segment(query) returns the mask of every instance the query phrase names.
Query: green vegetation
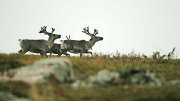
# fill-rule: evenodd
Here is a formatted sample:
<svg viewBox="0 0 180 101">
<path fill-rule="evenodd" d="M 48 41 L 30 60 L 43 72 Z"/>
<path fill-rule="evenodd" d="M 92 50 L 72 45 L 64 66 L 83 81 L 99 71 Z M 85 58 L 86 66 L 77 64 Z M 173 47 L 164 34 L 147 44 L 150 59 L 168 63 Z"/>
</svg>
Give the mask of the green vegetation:
<svg viewBox="0 0 180 101">
<path fill-rule="evenodd" d="M 46 84 L 41 84 L 33 85 L 27 84 L 23 82 L 14 82 L 0 83 L 0 91 L 7 91 L 19 97 L 26 97 L 31 99 L 34 101 L 180 101 L 180 85 L 178 84 L 173 85 L 167 84 L 160 87 L 154 87 L 148 86 L 146 87 L 122 85 L 114 86 L 107 88 L 84 88 L 74 89 L 67 85 L 63 85 L 56 82 L 57 81 L 52 79 Z M 174 59 L 172 55 L 173 55 L 174 51 L 170 53 L 169 59 L 167 56 L 161 56 L 159 52 L 159 57 L 154 58 L 143 55 L 136 54 L 132 52 L 131 54 L 125 55 L 118 52 L 114 55 L 94 54 L 94 57 L 85 56 L 81 58 L 77 57 L 69 57 L 73 65 L 74 71 L 76 76 L 80 78 L 84 78 L 97 72 L 102 69 L 116 70 L 120 70 L 120 71 L 135 67 L 137 67 L 152 71 L 160 78 L 167 82 L 173 80 L 180 79 L 180 59 Z M 38 60 L 43 59 L 38 55 L 24 55 L 12 53 L 13 54 L 0 54 L 0 70 L 3 74 L 4 69 L 5 70 L 16 68 L 26 65 Z M 158 58 L 163 57 L 164 58 Z"/>
</svg>

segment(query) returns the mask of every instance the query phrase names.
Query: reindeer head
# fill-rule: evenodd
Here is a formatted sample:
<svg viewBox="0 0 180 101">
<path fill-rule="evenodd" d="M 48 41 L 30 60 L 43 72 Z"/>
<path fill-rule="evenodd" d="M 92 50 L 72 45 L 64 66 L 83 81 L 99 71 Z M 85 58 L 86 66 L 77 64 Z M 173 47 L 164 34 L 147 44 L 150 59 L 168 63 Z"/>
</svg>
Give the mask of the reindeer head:
<svg viewBox="0 0 180 101">
<path fill-rule="evenodd" d="M 52 32 L 47 32 L 46 29 L 47 26 L 41 27 L 41 30 L 38 32 L 41 33 L 45 33 L 43 34 L 50 36 L 54 36 L 57 40 L 57 38 L 61 38 L 61 35 L 53 34 L 52 34 L 55 30 L 56 29 L 52 28 Z"/>
<path fill-rule="evenodd" d="M 94 29 L 94 33 L 92 35 L 89 31 L 89 26 L 82 29 L 84 30 L 82 32 L 92 37 L 91 38 L 90 40 L 92 40 L 96 42 L 99 41 L 103 40 L 103 37 L 95 36 L 98 34 L 99 34 L 97 29 Z"/>
</svg>

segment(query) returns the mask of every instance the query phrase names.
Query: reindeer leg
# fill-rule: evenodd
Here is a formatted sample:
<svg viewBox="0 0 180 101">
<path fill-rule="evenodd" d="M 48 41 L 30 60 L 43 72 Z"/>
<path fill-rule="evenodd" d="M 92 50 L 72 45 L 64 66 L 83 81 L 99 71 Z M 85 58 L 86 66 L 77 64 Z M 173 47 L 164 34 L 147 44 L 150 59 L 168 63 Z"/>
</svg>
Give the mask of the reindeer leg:
<svg viewBox="0 0 180 101">
<path fill-rule="evenodd" d="M 83 53 L 83 52 L 81 50 L 80 55 L 81 58 Z"/>
<path fill-rule="evenodd" d="M 91 51 L 86 50 L 84 53 L 88 53 L 92 55 L 90 56 L 93 56 Z"/>
<path fill-rule="evenodd" d="M 18 53 L 22 53 L 22 49 L 18 51 Z"/>
<path fill-rule="evenodd" d="M 70 57 L 70 54 L 68 54 L 68 57 Z"/>
<path fill-rule="evenodd" d="M 42 53 L 40 53 L 41 57 L 43 57 L 45 55 Z"/>
<path fill-rule="evenodd" d="M 93 58 L 92 52 L 87 51 L 89 52 L 87 53 L 90 53 Z"/>
<path fill-rule="evenodd" d="M 44 57 L 45 54 L 46 58 L 48 58 L 48 55 L 46 55 L 47 53 L 46 52 L 42 52 L 40 53 L 41 57 Z"/>
<path fill-rule="evenodd" d="M 69 57 L 70 57 L 70 54 L 69 54 L 65 52 L 64 54 Z"/>
<path fill-rule="evenodd" d="M 60 57 L 62 55 L 58 53 L 57 57 Z"/>
<path fill-rule="evenodd" d="M 52 53 L 50 53 L 49 57 L 51 57 Z"/>
<path fill-rule="evenodd" d="M 25 51 L 22 49 L 17 52 L 20 54 L 24 54 L 28 51 Z"/>
<path fill-rule="evenodd" d="M 48 57 L 49 59 L 48 55 L 45 55 L 47 59 Z"/>
<path fill-rule="evenodd" d="M 45 58 L 49 58 L 46 51 L 45 53 L 44 51 L 44 55 L 47 57 Z"/>
<path fill-rule="evenodd" d="M 58 57 L 60 57 L 62 54 L 62 52 L 59 52 L 57 56 Z"/>
</svg>

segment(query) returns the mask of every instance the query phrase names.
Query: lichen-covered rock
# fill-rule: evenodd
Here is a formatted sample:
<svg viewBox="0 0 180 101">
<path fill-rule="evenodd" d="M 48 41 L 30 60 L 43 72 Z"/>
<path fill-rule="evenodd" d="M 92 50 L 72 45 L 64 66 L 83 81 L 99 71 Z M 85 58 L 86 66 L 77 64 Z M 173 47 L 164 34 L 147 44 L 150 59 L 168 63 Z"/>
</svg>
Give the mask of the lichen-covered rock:
<svg viewBox="0 0 180 101">
<path fill-rule="evenodd" d="M 177 80 L 172 80 L 168 82 L 167 81 L 167 85 L 171 85 L 180 84 L 180 79 L 175 79 Z"/>
<path fill-rule="evenodd" d="M 43 83 L 47 82 L 48 78 L 52 76 L 56 78 L 60 83 L 64 83 L 71 82 L 75 79 L 71 62 L 66 58 L 49 58 L 47 59 L 43 59 L 39 61 L 35 62 L 30 65 L 23 67 L 19 68 L 15 70 L 9 71 L 11 72 L 15 72 L 14 76 L 9 80 L 16 81 L 23 81 L 29 83 Z"/>
<path fill-rule="evenodd" d="M 154 73 L 152 73 L 148 70 L 146 70 L 138 68 L 131 68 L 131 69 L 124 71 L 119 72 L 122 79 L 121 79 L 122 81 L 121 82 L 126 84 L 139 85 L 143 85 L 150 84 L 156 86 L 161 86 L 162 84 L 162 80 L 161 80 L 157 77 L 156 77 Z"/>
<path fill-rule="evenodd" d="M 99 71 L 98 73 L 93 75 L 88 78 L 88 83 L 90 83 L 97 86 L 108 86 L 110 84 L 115 84 L 119 81 L 120 77 L 119 73 L 115 72 L 112 72 L 106 69 Z"/>
<path fill-rule="evenodd" d="M 147 85 L 160 86 L 162 85 L 162 81 L 158 78 L 156 77 L 154 73 L 152 73 L 147 70 L 142 69 L 138 68 L 134 68 L 124 71 L 110 71 L 106 69 L 99 71 L 98 73 L 88 77 L 86 80 L 78 80 L 72 84 L 72 87 L 76 88 L 79 87 L 107 87 L 113 85 Z"/>
<path fill-rule="evenodd" d="M 118 72 L 113 72 L 112 70 L 112 72 L 106 69 L 104 69 L 100 71 L 96 74 L 90 76 L 84 81 L 78 80 L 72 84 L 72 87 L 76 88 L 79 87 L 106 87 L 112 85 L 118 84 L 119 80 L 120 80 L 120 76 Z"/>
</svg>

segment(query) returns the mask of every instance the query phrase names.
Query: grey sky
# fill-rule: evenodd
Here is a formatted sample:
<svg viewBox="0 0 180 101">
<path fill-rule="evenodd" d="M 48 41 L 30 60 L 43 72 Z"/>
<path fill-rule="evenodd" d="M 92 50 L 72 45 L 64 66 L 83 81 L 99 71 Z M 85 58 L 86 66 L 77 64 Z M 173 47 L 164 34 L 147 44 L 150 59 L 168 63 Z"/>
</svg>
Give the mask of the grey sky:
<svg viewBox="0 0 180 101">
<path fill-rule="evenodd" d="M 93 52 L 111 53 L 115 53 L 117 49 L 120 53 L 124 53 L 126 54 L 132 52 L 133 48 L 136 53 L 143 53 L 147 55 L 151 55 L 155 51 L 159 51 L 163 54 L 166 54 L 171 51 L 173 47 L 177 47 L 176 51 L 176 55 L 180 56 L 180 17 L 180 0 L 0 0 L 0 32 L 1 36 L 0 45 L 0 52 L 12 53 L 16 53 L 20 48 L 19 44 L 18 39 L 46 39 L 49 37 L 38 33 L 41 26 L 47 26 L 47 30 L 50 31 L 52 26 L 56 29 L 54 33 L 62 35 L 61 39 L 66 39 L 65 35 L 71 35 L 71 39 L 76 39 L 80 40 L 83 39 L 88 40 L 91 38 L 81 32 L 83 27 L 90 26 L 91 33 L 95 27 L 99 32 L 98 36 L 104 37 L 104 41 L 97 42 L 93 48 Z M 60 43 L 60 41 L 56 39 L 55 43 Z"/>
</svg>

